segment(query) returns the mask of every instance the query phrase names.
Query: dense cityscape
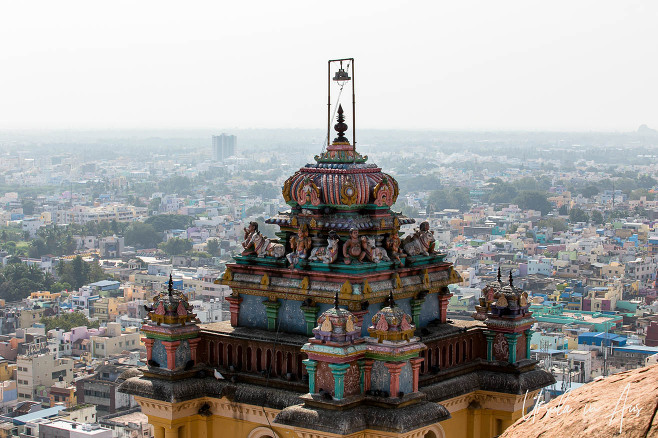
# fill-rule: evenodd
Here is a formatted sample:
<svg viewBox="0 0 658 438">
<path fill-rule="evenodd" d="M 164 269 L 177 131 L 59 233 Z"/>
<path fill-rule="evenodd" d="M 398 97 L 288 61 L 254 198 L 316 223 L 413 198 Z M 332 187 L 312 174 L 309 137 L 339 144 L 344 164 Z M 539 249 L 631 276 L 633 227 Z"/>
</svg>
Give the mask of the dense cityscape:
<svg viewBox="0 0 658 438">
<path fill-rule="evenodd" d="M 142 328 L 152 302 L 169 287 L 184 293 L 200 324 L 231 320 L 231 289 L 223 283 L 228 264 L 245 251 L 246 227 L 252 222 L 263 235 L 276 241 L 276 218 L 290 208 L 281 192 L 287 177 L 319 151 L 317 132 L 244 131 L 233 134 L 163 138 L 94 138 L 87 134 L 52 142 L 17 134 L 0 139 L 1 216 L 0 325 L 0 436 L 37 436 L 31 431 L 77 427 L 101 437 L 158 437 L 133 395 L 117 391 L 130 369 L 151 365 Z M 450 285 L 447 315 L 451 322 L 485 320 L 492 299 L 486 293 L 489 283 L 511 283 L 525 291 L 535 322 L 527 342 L 531 358 L 556 379 L 540 395 L 546 401 L 605 376 L 658 363 L 658 239 L 657 132 L 643 125 L 634 134 L 365 132 L 359 148 L 397 179 L 400 194 L 391 209 L 415 220 L 399 225 L 400 237 L 413 235 L 421 223 L 428 222 L 437 250 L 462 278 Z M 135 152 L 134 146 L 155 145 L 147 154 Z M 430 350 L 421 354 L 429 369 L 433 364 Z"/>
</svg>

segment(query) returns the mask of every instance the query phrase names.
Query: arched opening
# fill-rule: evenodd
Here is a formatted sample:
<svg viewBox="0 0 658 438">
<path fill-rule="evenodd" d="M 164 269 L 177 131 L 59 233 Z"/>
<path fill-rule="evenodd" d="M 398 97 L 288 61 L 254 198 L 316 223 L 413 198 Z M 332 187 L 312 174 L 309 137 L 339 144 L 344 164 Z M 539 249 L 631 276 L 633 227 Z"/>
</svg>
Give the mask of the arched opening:
<svg viewBox="0 0 658 438">
<path fill-rule="evenodd" d="M 291 353 L 287 353 L 286 358 L 286 371 L 284 372 L 288 373 L 293 374 L 293 366 L 292 355 Z"/>
<path fill-rule="evenodd" d="M 440 349 L 438 346 L 435 350 L 435 359 L 437 367 L 441 367 L 442 365 L 440 358 L 441 352 L 440 354 Z"/>
<path fill-rule="evenodd" d="M 257 427 L 250 432 L 247 436 L 247 438 L 280 438 L 278 434 L 274 432 L 271 428 L 267 427 L 264 427 L 260 426 L 262 427 Z"/>
<path fill-rule="evenodd" d="M 446 346 L 443 346 L 442 353 L 442 366 L 445 367 L 449 366 L 449 364 L 447 358 L 447 350 Z"/>
<path fill-rule="evenodd" d="M 467 344 L 465 339 L 462 343 L 462 350 L 463 360 L 464 362 L 468 360 L 467 349 Z"/>
<path fill-rule="evenodd" d="M 224 364 L 224 346 L 222 342 L 221 341 L 218 345 L 218 362 L 217 360 L 218 365 L 223 366 Z"/>
<path fill-rule="evenodd" d="M 266 372 L 268 376 L 272 373 L 272 354 L 271 350 L 268 349 L 266 355 Z"/>
<path fill-rule="evenodd" d="M 431 368 L 433 365 L 433 356 L 432 351 L 433 350 L 429 349 L 427 351 L 427 362 L 428 368 Z"/>
<path fill-rule="evenodd" d="M 303 365 L 303 361 L 302 363 L 303 358 L 302 354 L 298 354 L 296 355 L 297 361 L 297 375 L 299 379 L 302 379 L 305 368 Z"/>
<path fill-rule="evenodd" d="M 262 350 L 259 348 L 257 348 L 256 353 L 256 369 L 259 373 L 260 372 L 263 370 L 262 365 Z"/>
<path fill-rule="evenodd" d="M 233 348 L 232 344 L 228 344 L 227 347 L 227 366 L 229 366 L 233 365 Z"/>
<path fill-rule="evenodd" d="M 241 345 L 238 345 L 237 350 L 236 359 L 236 363 L 238 370 L 241 370 L 242 369 L 243 361 L 243 350 Z"/>
<path fill-rule="evenodd" d="M 452 366 L 453 364 L 453 344 L 450 344 L 448 348 L 448 362 L 449 366 Z"/>
<path fill-rule="evenodd" d="M 251 347 L 247 347 L 246 354 L 247 354 L 246 359 L 246 365 L 247 371 L 252 371 L 252 351 Z"/>
<path fill-rule="evenodd" d="M 281 376 L 282 374 L 282 369 L 283 363 L 282 365 L 283 360 L 281 351 L 278 351 L 276 354 L 276 374 L 277 376 Z"/>
<path fill-rule="evenodd" d="M 471 337 L 469 340 L 469 353 L 471 358 L 475 357 L 474 356 L 473 344 L 473 340 Z"/>
<path fill-rule="evenodd" d="M 421 357 L 424 359 L 421 363 L 420 371 L 421 373 L 425 373 L 426 369 L 427 356 L 426 351 L 422 351 L 421 353 Z"/>
<path fill-rule="evenodd" d="M 455 363 L 460 363 L 460 344 L 458 340 L 455 346 Z"/>
<path fill-rule="evenodd" d="M 436 434 L 432 431 L 429 431 L 424 434 L 423 438 L 438 438 Z"/>
<path fill-rule="evenodd" d="M 214 363 L 214 342 L 212 341 L 210 341 L 208 347 L 209 348 L 208 353 L 208 363 L 209 365 L 213 365 Z"/>
</svg>

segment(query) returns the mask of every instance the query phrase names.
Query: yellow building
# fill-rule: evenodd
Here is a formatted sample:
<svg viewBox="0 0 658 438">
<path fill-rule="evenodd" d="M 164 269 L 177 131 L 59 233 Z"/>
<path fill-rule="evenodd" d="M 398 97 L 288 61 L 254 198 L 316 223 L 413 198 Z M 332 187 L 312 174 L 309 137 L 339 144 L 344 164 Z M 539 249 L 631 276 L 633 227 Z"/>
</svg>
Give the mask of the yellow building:
<svg viewBox="0 0 658 438">
<path fill-rule="evenodd" d="M 13 376 L 13 372 L 17 369 L 15 364 L 9 364 L 7 360 L 3 360 L 1 361 L 0 362 L 0 382 L 5 382 L 3 381 L 11 380 Z"/>
</svg>

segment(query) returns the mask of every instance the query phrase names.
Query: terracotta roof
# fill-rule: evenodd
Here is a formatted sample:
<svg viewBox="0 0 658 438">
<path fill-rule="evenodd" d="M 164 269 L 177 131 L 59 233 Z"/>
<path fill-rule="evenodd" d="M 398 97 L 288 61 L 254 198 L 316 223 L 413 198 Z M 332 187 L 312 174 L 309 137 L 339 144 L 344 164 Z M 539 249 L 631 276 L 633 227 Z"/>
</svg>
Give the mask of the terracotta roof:
<svg viewBox="0 0 658 438">
<path fill-rule="evenodd" d="M 658 437 L 658 364 L 617 374 L 589 383 L 546 404 L 535 408 L 534 421 L 532 411 L 507 429 L 499 438 L 569 437 L 587 436 L 602 437 Z M 621 411 L 624 413 L 622 422 Z"/>
</svg>

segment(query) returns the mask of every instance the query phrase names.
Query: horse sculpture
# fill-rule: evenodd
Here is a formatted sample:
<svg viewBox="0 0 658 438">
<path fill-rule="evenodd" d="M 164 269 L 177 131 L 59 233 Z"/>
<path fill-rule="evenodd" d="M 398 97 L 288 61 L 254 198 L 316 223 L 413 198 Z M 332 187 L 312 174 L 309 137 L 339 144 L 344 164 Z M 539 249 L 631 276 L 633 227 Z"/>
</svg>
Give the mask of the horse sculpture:
<svg viewBox="0 0 658 438">
<path fill-rule="evenodd" d="M 248 244 L 253 244 L 254 250 L 259 258 L 267 256 L 271 257 L 278 258 L 284 257 L 285 253 L 285 248 L 282 244 L 273 242 L 268 238 L 264 236 L 258 231 L 255 231 L 251 236 Z"/>
</svg>

